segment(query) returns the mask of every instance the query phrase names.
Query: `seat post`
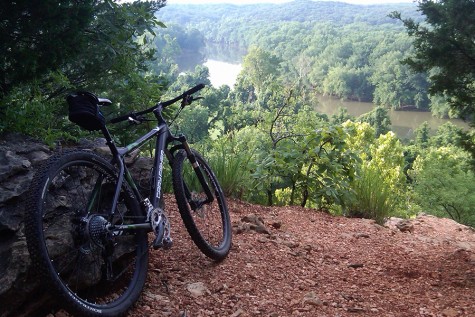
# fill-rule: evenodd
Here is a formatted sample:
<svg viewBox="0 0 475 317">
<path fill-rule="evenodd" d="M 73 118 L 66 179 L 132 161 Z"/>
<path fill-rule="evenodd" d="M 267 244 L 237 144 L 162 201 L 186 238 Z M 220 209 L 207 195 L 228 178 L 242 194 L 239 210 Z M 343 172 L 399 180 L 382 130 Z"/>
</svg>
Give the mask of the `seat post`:
<svg viewBox="0 0 475 317">
<path fill-rule="evenodd" d="M 101 130 L 106 140 L 106 143 L 110 149 L 111 153 L 114 158 L 116 158 L 120 155 L 119 154 L 117 147 L 114 142 L 110 133 L 105 125 L 101 128 Z"/>
</svg>

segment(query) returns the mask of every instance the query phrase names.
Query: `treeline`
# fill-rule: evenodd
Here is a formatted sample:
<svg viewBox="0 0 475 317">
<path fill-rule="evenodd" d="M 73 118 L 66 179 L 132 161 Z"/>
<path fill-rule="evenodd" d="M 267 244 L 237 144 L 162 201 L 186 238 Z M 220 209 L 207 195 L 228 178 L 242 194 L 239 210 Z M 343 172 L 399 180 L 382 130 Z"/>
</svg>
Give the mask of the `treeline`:
<svg viewBox="0 0 475 317">
<path fill-rule="evenodd" d="M 395 109 L 410 108 L 429 110 L 438 117 L 457 117 L 457 112 L 450 112 L 446 99 L 441 96 L 429 97 L 427 89 L 430 83 L 427 74 L 414 72 L 400 62 L 412 54 L 412 43 L 401 22 L 387 16 L 393 11 L 397 10 L 406 16 L 419 21 L 421 17 L 415 4 L 361 6 L 335 2 L 318 2 L 303 0 L 277 5 L 171 5 L 159 13 L 160 18 L 166 20 L 173 29 L 175 25 L 202 33 L 205 41 L 249 48 L 254 46 L 267 50 L 280 59 L 279 67 L 288 82 L 300 80 L 316 92 L 351 100 L 366 101 Z"/>
<path fill-rule="evenodd" d="M 399 62 L 409 40 L 396 25 L 389 34 L 379 25 L 370 27 L 367 23 L 336 26 L 327 22 L 315 23 L 295 21 L 274 25 L 276 33 L 270 32 L 271 24 L 255 30 L 255 41 L 266 43 L 265 47 L 251 46 L 243 61 L 243 69 L 234 87 L 210 87 L 202 92 L 203 99 L 184 109 L 172 126 L 174 131 L 186 133 L 192 143 L 206 154 L 227 195 L 262 204 L 297 204 L 344 215 L 371 218 L 379 222 L 391 215 L 409 216 L 421 211 L 451 217 L 460 222 L 474 225 L 475 181 L 473 157 L 458 145 L 466 141 L 460 129 L 450 124 L 443 125 L 432 137 L 426 124 L 416 131 L 416 139 L 404 144 L 390 130 L 387 108 L 377 107 L 372 112 L 358 118 L 352 118 L 343 109 L 330 118 L 315 111 L 315 92 L 340 86 L 327 78 L 345 78 L 351 72 L 368 71 L 374 79 L 362 80 L 357 72 L 354 82 L 373 86 L 373 99 L 382 84 L 393 83 L 391 75 L 408 91 L 412 89 Z M 14 3 L 0 18 L 12 33 L 2 33 L 1 67 L 3 72 L 0 84 L 0 133 L 19 132 L 40 138 L 52 145 L 56 142 L 69 142 L 85 136 L 97 137 L 81 130 L 69 122 L 64 97 L 70 91 L 80 89 L 90 90 L 113 101 L 113 106 L 103 110 L 107 118 L 151 106 L 159 100 L 173 96 L 201 82 L 210 85 L 207 67 L 197 66 L 192 72 L 180 73 L 176 57 L 182 52 L 203 47 L 206 34 L 195 28 L 174 27 L 160 28 L 153 15 L 164 4 L 160 2 L 136 2 L 132 4 L 119 4 L 109 1 L 85 2 L 82 10 L 75 12 L 72 4 L 65 0 L 58 6 L 57 1 L 45 1 L 34 7 Z M 117 143 L 123 145 L 135 140 L 137 133 L 152 128 L 146 124 L 140 126 L 123 124 L 113 128 Z M 44 16 L 52 7 L 61 11 L 56 14 L 69 19 L 58 19 L 55 14 L 45 19 L 32 19 L 25 30 L 17 19 Z M 70 41 L 57 41 L 65 27 L 64 23 L 77 27 Z M 366 88 L 356 91 L 351 84 L 351 95 L 365 97 Z M 167 118 L 174 118 L 173 112 L 178 109 L 170 107 Z M 35 48 L 41 46 L 46 51 L 35 55 Z M 396 86 L 388 86 L 386 92 L 398 91 Z M 282 39 L 296 39 L 288 43 Z"/>
<path fill-rule="evenodd" d="M 192 25 L 205 32 L 208 39 L 220 40 L 224 43 L 240 43 L 239 32 L 247 27 L 252 28 L 268 24 L 291 22 L 330 22 L 336 25 L 343 25 L 362 22 L 372 25 L 395 24 L 395 21 L 388 17 L 389 13 L 394 10 L 401 12 L 404 16 L 421 20 L 421 16 L 417 10 L 417 6 L 412 4 L 371 5 L 369 6 L 355 5 L 339 2 L 325 1 L 296 0 L 283 4 L 258 4 L 246 5 L 216 4 L 184 5 L 170 4 L 157 15 L 164 21 L 171 22 L 181 25 Z M 235 32 L 228 32 L 234 28 Z"/>
<path fill-rule="evenodd" d="M 448 216 L 460 222 L 475 225 L 475 216 L 471 210 L 475 198 L 473 159 L 468 152 L 457 146 L 461 143 L 461 130 L 450 123 L 443 125 L 433 134 L 425 123 L 416 131 L 414 140 L 402 142 L 389 130 L 391 124 L 386 107 L 377 107 L 371 112 L 354 119 L 343 109 L 330 118 L 314 111 L 316 92 L 363 100 L 371 100 L 383 105 L 397 108 L 406 105 L 427 108 L 430 101 L 427 93 L 428 79 L 424 74 L 416 74 L 400 61 L 412 54 L 412 41 L 401 26 L 396 24 L 372 25 L 364 22 L 339 25 L 329 22 L 287 22 L 261 23 L 257 28 L 249 21 L 241 23 L 238 18 L 229 37 L 240 34 L 237 43 L 246 45 L 248 51 L 242 62 L 243 69 L 234 87 L 211 87 L 202 95 L 206 98 L 200 104 L 186 110 L 183 118 L 178 120 L 176 128 L 194 137 L 195 146 L 201 147 L 216 168 L 216 172 L 227 194 L 256 203 L 280 205 L 295 204 L 350 216 L 371 218 L 380 222 L 389 216 L 410 216 L 422 211 L 441 216 Z M 189 85 L 197 78 L 203 81 L 207 70 L 200 66 L 192 73 L 177 77 L 175 88 Z M 206 29 L 206 23 L 202 22 L 201 29 L 195 24 L 178 26 L 171 24 L 163 34 L 179 29 L 184 33 L 199 30 L 209 42 L 210 36 Z M 214 15 L 214 29 L 225 33 L 224 20 L 231 15 L 220 12 L 222 19 Z M 254 6 L 256 16 L 260 6 Z M 206 16 L 206 10 L 192 9 L 202 12 Z M 222 7 L 237 9 L 231 5 Z"/>
</svg>

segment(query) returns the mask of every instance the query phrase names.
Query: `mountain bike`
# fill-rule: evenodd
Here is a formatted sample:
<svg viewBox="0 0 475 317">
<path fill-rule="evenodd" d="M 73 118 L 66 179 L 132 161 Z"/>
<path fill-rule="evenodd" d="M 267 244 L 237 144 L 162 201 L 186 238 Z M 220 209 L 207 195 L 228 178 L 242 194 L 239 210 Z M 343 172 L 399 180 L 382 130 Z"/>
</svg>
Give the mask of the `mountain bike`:
<svg viewBox="0 0 475 317">
<path fill-rule="evenodd" d="M 228 254 L 231 246 L 232 232 L 229 213 L 223 192 L 214 173 L 203 156 L 191 148 L 184 135 L 173 135 L 161 111 L 180 100 L 182 109 L 199 98 L 192 95 L 205 87 L 201 83 L 173 99 L 158 103 L 149 109 L 120 116 L 106 122 L 111 124 L 126 121 L 140 124 L 148 120 L 146 115 L 152 112 L 158 125 L 126 147 L 117 147 L 107 127 L 100 108 L 111 104 L 110 100 L 98 97 L 88 92 L 76 92 L 67 97 L 69 108 L 69 119 L 83 128 L 92 131 L 100 129 L 110 150 L 112 159 L 103 157 L 91 151 L 83 150 L 66 150 L 52 156 L 42 164 L 32 181 L 29 198 L 26 204 L 28 213 L 25 220 L 27 242 L 33 265 L 40 274 L 47 286 L 59 296 L 62 307 L 76 315 L 93 316 L 121 316 L 138 300 L 145 283 L 150 249 L 169 249 L 172 245 L 170 221 L 162 205 L 162 179 L 165 156 L 171 166 L 173 190 L 181 217 L 191 238 L 203 254 L 216 261 L 222 261 Z M 125 163 L 124 157 L 152 139 L 156 141 L 153 167 L 151 171 L 149 197 L 143 197 Z"/>
</svg>

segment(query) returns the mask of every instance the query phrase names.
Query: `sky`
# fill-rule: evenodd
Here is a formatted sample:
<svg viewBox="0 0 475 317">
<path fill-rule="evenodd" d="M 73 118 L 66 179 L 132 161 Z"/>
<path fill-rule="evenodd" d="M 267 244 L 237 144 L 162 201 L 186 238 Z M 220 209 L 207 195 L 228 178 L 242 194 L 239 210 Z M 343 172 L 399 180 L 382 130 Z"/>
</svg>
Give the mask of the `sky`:
<svg viewBox="0 0 475 317">
<path fill-rule="evenodd" d="M 167 4 L 191 3 L 195 4 L 210 3 L 226 3 L 241 4 L 264 3 L 281 3 L 288 2 L 291 0 L 167 0 Z M 330 1 L 336 1 L 349 3 L 354 4 L 375 4 L 398 3 L 413 3 L 415 0 L 327 0 Z"/>
</svg>

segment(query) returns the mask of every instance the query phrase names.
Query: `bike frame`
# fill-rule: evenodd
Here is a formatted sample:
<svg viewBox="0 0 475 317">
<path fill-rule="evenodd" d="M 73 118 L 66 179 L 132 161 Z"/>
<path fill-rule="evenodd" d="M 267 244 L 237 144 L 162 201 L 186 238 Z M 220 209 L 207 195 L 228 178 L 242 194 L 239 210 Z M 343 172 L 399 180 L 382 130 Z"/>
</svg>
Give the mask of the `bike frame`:
<svg viewBox="0 0 475 317">
<path fill-rule="evenodd" d="M 164 156 L 166 156 L 170 164 L 172 164 L 175 151 L 181 149 L 185 150 L 190 161 L 206 194 L 207 198 L 199 204 L 198 208 L 214 199 L 210 189 L 204 177 L 197 161 L 184 135 L 175 136 L 171 134 L 169 127 L 162 115 L 163 106 L 160 102 L 153 111 L 158 122 L 157 126 L 144 135 L 128 145 L 122 148 L 117 148 L 108 130 L 104 125 L 102 132 L 111 151 L 113 157 L 112 163 L 118 165 L 119 171 L 117 183 L 111 208 L 110 219 L 114 216 L 123 182 L 125 180 L 143 207 L 144 199 L 141 194 L 124 162 L 124 157 L 128 154 L 137 149 L 153 138 L 156 138 L 153 168 L 151 179 L 151 192 L 149 200 L 153 208 L 158 208 L 161 197 L 161 189 L 163 173 Z M 147 218 L 147 222 L 134 224 L 122 225 L 114 225 L 110 229 L 114 231 L 127 231 L 141 229 L 152 231 L 151 222 Z M 191 200 L 191 194 L 184 183 L 187 199 Z M 180 143 L 168 149 L 169 144 L 177 142 Z M 101 179 L 98 179 L 98 187 L 100 187 Z M 96 188 L 93 194 L 96 197 Z"/>
</svg>

